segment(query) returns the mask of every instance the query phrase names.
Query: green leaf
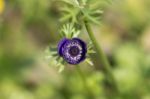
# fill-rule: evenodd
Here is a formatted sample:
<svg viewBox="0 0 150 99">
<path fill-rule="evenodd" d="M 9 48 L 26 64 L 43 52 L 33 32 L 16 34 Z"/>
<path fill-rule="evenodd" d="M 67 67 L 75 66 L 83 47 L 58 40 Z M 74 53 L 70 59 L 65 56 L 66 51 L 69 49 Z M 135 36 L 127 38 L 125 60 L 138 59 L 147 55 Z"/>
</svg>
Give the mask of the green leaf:
<svg viewBox="0 0 150 99">
<path fill-rule="evenodd" d="M 71 20 L 72 23 L 77 23 L 77 17 L 80 11 L 79 9 L 75 7 L 65 6 L 60 9 L 63 13 L 62 17 L 60 19 L 61 22 L 65 22 L 66 21 Z"/>
<path fill-rule="evenodd" d="M 81 23 L 77 21 L 82 20 L 83 20 L 84 17 L 85 19 L 86 20 L 92 22 L 96 24 L 100 24 L 100 17 L 103 12 L 102 10 L 101 10 L 103 6 L 106 6 L 104 5 L 111 3 L 109 2 L 113 0 L 61 0 L 64 2 L 68 4 L 69 6 L 62 7 L 64 14 L 61 19 L 61 21 L 67 21 L 71 20 L 72 23 Z"/>
<path fill-rule="evenodd" d="M 76 37 L 80 34 L 80 30 L 77 30 L 74 25 L 73 23 L 68 23 L 64 25 L 63 24 L 62 30 L 61 28 L 60 34 L 65 36 L 67 38 L 71 38 Z"/>
<path fill-rule="evenodd" d="M 86 58 L 86 60 L 85 60 L 89 65 L 93 66 L 94 65 L 90 58 Z"/>
<path fill-rule="evenodd" d="M 58 72 L 60 73 L 61 72 L 64 70 L 64 65 L 60 65 L 59 68 Z"/>
<path fill-rule="evenodd" d="M 70 5 L 77 7 L 79 7 L 79 3 L 78 0 L 61 0 L 64 2 Z"/>
<path fill-rule="evenodd" d="M 50 65 L 58 68 L 58 72 L 62 72 L 64 70 L 65 64 L 64 59 L 58 55 L 57 50 L 57 48 L 55 47 L 50 47 L 45 50 L 45 54 L 44 57 L 45 55 L 45 60 L 49 62 Z"/>
<path fill-rule="evenodd" d="M 93 50 L 88 50 L 87 54 L 88 52 L 88 54 L 92 54 L 96 53 L 96 51 L 92 49 Z"/>
</svg>

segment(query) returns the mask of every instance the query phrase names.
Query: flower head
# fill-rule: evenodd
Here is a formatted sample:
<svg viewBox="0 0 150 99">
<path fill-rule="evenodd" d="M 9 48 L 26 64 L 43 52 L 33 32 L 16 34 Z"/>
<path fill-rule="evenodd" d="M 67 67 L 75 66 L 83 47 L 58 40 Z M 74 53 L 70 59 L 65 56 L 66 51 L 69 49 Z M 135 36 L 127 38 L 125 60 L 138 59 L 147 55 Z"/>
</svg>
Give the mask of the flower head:
<svg viewBox="0 0 150 99">
<path fill-rule="evenodd" d="M 70 39 L 65 38 L 61 40 L 58 45 L 58 53 L 62 58 L 63 56 L 64 60 L 70 64 L 78 64 L 86 58 L 87 48 L 86 43 L 80 39 L 78 38 L 76 38 Z"/>
</svg>

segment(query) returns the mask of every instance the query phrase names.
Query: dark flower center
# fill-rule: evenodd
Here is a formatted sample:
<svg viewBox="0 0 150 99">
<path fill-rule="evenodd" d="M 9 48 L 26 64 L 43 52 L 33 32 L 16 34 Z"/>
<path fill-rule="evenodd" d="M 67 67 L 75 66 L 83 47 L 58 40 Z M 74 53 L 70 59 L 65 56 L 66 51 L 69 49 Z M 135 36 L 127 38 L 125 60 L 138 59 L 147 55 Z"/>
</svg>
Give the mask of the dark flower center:
<svg viewBox="0 0 150 99">
<path fill-rule="evenodd" d="M 70 48 L 69 53 L 70 55 L 74 57 L 78 55 L 80 51 L 78 47 L 74 46 Z"/>
</svg>

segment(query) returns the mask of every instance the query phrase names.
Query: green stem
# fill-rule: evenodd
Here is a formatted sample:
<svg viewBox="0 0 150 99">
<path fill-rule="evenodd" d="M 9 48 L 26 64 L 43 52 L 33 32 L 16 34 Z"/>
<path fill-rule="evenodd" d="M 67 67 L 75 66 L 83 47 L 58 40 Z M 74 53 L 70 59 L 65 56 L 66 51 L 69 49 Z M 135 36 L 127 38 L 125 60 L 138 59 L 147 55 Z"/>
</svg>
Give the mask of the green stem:
<svg viewBox="0 0 150 99">
<path fill-rule="evenodd" d="M 111 86 L 115 92 L 116 93 L 118 93 L 118 90 L 115 79 L 114 78 L 113 73 L 112 73 L 110 65 L 102 49 L 99 45 L 97 41 L 91 28 L 88 22 L 87 21 L 83 22 L 85 23 L 85 26 L 89 36 L 92 41 L 94 45 L 99 58 L 99 60 L 100 60 L 103 67 L 102 68 L 107 80 L 108 80 L 108 82 Z"/>
</svg>

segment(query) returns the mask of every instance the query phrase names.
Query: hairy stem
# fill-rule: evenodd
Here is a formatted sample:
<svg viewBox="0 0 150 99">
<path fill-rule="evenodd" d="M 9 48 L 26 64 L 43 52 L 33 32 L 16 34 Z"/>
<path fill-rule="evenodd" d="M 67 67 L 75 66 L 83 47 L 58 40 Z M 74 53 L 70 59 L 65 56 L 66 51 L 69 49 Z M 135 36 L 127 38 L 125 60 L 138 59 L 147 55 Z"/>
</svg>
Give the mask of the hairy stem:
<svg viewBox="0 0 150 99">
<path fill-rule="evenodd" d="M 99 45 L 96 39 L 90 26 L 88 22 L 86 20 L 84 23 L 89 36 L 94 45 L 95 48 L 98 55 L 99 59 L 100 60 L 103 67 L 102 68 L 104 73 L 106 77 L 106 79 L 109 84 L 113 89 L 114 92 L 115 90 L 116 95 L 118 93 L 118 89 L 116 83 L 116 82 L 112 73 L 110 65 L 107 59 L 105 54 L 104 53 L 102 49 Z"/>
</svg>

